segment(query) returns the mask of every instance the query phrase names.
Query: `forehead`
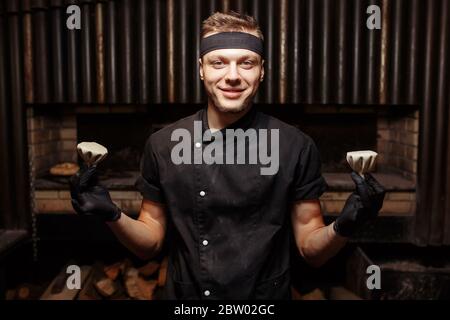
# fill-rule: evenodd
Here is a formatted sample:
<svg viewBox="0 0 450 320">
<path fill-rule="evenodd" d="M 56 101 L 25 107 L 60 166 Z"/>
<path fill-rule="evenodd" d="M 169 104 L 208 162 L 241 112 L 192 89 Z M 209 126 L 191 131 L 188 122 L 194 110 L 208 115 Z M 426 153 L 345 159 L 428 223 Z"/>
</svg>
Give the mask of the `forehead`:
<svg viewBox="0 0 450 320">
<path fill-rule="evenodd" d="M 204 59 L 223 58 L 225 58 L 229 60 L 238 60 L 244 58 L 253 58 L 258 60 L 260 58 L 259 54 L 256 53 L 250 50 L 244 49 L 220 49 L 209 52 L 203 56 Z"/>
</svg>

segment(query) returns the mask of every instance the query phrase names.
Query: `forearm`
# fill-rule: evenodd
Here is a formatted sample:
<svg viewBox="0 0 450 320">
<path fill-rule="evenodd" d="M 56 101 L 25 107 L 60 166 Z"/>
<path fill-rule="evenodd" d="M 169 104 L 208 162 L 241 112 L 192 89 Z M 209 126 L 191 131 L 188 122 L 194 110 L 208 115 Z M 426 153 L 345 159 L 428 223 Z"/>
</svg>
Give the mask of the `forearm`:
<svg viewBox="0 0 450 320">
<path fill-rule="evenodd" d="M 320 266 L 324 264 L 327 260 L 336 255 L 339 251 L 346 243 L 348 239 L 339 235 L 334 231 L 333 226 L 334 223 L 317 229 L 311 232 L 305 240 L 301 251 L 306 261 L 313 266 Z"/>
<path fill-rule="evenodd" d="M 142 221 L 133 219 L 122 212 L 120 219 L 113 222 L 106 222 L 121 243 L 136 255 L 142 259 L 149 259 L 158 253 L 163 243 L 164 233 L 163 227 L 155 221 Z"/>
</svg>

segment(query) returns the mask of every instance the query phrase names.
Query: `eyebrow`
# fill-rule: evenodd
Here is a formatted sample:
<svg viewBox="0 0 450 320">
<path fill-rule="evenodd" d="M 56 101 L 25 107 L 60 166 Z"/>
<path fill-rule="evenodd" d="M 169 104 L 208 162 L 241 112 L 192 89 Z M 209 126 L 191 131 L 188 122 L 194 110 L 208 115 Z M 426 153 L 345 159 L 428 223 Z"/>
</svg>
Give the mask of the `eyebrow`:
<svg viewBox="0 0 450 320">
<path fill-rule="evenodd" d="M 256 56 L 246 55 L 238 58 L 238 60 L 242 60 L 251 59 L 258 61 L 258 58 Z M 228 60 L 230 59 L 226 57 L 221 55 L 216 55 L 218 56 L 212 56 L 207 59 L 210 61 L 216 59 Z"/>
</svg>

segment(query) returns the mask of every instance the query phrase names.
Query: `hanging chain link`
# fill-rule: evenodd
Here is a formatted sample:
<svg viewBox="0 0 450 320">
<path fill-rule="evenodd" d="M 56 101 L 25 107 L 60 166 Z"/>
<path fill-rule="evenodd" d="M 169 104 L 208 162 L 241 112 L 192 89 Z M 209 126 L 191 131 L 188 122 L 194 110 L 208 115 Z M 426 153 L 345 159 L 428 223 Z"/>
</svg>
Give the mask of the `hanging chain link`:
<svg viewBox="0 0 450 320">
<path fill-rule="evenodd" d="M 34 155 L 30 144 L 28 148 L 29 168 L 30 194 L 30 205 L 31 217 L 32 239 L 33 259 L 34 263 L 38 261 L 38 252 L 37 221 L 36 205 L 35 192 L 35 174 Z"/>
</svg>

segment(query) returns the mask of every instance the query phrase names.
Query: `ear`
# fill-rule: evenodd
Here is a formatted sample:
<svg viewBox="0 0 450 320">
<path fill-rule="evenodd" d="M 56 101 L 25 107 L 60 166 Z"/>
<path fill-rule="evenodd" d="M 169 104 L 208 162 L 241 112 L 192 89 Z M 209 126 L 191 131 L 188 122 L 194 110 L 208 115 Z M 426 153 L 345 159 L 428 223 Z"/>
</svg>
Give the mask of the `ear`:
<svg viewBox="0 0 450 320">
<path fill-rule="evenodd" d="M 264 78 L 264 72 L 265 74 L 264 68 L 264 64 L 265 60 L 263 59 L 261 63 L 261 70 L 260 81 L 262 82 Z"/>
<path fill-rule="evenodd" d="M 200 79 L 203 80 L 204 78 L 203 67 L 202 58 L 199 58 L 199 67 Z"/>
</svg>

